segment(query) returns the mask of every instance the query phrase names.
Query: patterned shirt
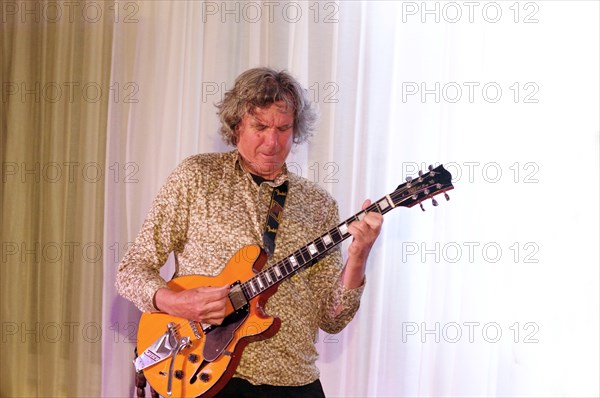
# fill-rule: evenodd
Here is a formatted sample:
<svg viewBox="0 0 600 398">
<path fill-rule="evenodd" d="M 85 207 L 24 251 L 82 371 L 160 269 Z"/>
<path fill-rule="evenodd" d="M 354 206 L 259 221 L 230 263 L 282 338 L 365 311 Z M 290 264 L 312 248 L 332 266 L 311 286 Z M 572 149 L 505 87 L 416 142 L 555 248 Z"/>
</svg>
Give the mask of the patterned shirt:
<svg viewBox="0 0 600 398">
<path fill-rule="evenodd" d="M 262 244 L 262 237 L 273 188 L 288 180 L 289 188 L 272 258 L 268 260 L 266 267 L 270 266 L 306 244 L 339 223 L 337 204 L 327 192 L 316 184 L 285 170 L 272 182 L 266 181 L 257 186 L 250 174 L 242 168 L 237 150 L 231 152 L 195 155 L 183 161 L 170 176 L 160 191 L 134 243 L 120 263 L 116 284 L 119 294 L 130 300 L 143 312 L 157 311 L 153 303 L 154 292 L 167 285 L 158 272 L 172 251 L 175 256 L 175 276 L 196 275 L 214 276 L 219 274 L 233 255 L 242 247 L 249 244 Z M 281 318 L 281 329 L 273 337 L 249 344 L 245 349 L 235 375 L 256 384 L 284 385 L 295 386 L 311 383 L 320 376 L 315 364 L 318 354 L 314 345 L 319 328 L 328 333 L 338 333 L 349 323 L 358 309 L 364 285 L 355 289 L 346 289 L 341 282 L 342 257 L 338 247 L 314 265 L 283 281 L 265 306 L 266 313 Z"/>
</svg>

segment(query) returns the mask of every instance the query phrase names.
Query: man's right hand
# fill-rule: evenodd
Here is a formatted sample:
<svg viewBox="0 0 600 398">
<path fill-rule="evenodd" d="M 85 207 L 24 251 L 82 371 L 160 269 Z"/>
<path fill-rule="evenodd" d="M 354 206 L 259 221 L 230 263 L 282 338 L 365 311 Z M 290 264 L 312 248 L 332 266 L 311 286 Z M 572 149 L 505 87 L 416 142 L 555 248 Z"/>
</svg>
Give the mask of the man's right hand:
<svg viewBox="0 0 600 398">
<path fill-rule="evenodd" d="M 223 321 L 226 315 L 226 305 L 230 288 L 227 284 L 226 286 L 220 287 L 202 287 L 176 292 L 167 288 L 162 288 L 156 291 L 154 298 L 156 308 L 171 315 L 207 324 L 220 325 Z"/>
</svg>

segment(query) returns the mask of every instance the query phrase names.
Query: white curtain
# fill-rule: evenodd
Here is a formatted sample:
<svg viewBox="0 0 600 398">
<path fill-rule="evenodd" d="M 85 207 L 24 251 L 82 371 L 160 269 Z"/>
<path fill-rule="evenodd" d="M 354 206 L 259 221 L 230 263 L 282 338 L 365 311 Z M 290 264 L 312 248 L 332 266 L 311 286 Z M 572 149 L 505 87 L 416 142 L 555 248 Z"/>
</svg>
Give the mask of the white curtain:
<svg viewBox="0 0 600 398">
<path fill-rule="evenodd" d="M 104 327 L 103 396 L 131 396 L 133 383 L 132 359 L 139 311 L 115 294 L 114 279 L 118 262 L 137 233 L 155 194 L 173 168 L 189 154 L 226 150 L 219 137 L 214 105 L 240 72 L 263 64 L 290 71 L 304 84 L 320 107 L 320 127 L 310 144 L 294 149 L 289 168 L 327 188 L 339 202 L 342 217 L 355 213 L 365 198 L 379 199 L 426 165 L 444 163 L 455 178 L 450 202 L 437 198 L 441 205 L 398 209 L 386 216 L 382 235 L 372 252 L 362 306 L 354 321 L 339 335 L 320 334 L 318 343 L 323 386 L 330 397 L 465 396 L 587 396 L 599 395 L 598 238 L 599 31 L 597 2 L 276 2 L 246 2 L 154 1 L 129 4 L 129 23 L 115 23 L 111 80 L 120 85 L 122 97 L 110 104 L 107 159 L 113 181 L 106 183 L 105 208 Z"/>
</svg>

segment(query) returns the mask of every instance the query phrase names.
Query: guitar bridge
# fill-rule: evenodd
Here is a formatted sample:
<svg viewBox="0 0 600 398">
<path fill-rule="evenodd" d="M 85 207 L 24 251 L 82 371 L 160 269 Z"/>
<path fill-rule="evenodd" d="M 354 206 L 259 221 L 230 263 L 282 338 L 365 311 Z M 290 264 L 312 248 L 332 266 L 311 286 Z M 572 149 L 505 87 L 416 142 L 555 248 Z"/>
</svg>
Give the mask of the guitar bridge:
<svg viewBox="0 0 600 398">
<path fill-rule="evenodd" d="M 232 285 L 228 296 L 235 311 L 245 308 L 248 304 L 247 298 L 242 290 L 239 280 Z"/>
</svg>

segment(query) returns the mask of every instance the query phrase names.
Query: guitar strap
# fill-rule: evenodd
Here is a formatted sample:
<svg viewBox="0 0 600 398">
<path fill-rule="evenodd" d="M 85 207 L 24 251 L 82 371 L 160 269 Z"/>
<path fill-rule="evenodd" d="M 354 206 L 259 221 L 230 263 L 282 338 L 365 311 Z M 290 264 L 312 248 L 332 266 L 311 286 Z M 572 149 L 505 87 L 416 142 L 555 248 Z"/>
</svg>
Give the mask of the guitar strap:
<svg viewBox="0 0 600 398">
<path fill-rule="evenodd" d="M 288 181 L 286 181 L 279 186 L 274 188 L 272 194 L 269 208 L 263 234 L 263 243 L 265 251 L 269 257 L 273 256 L 275 249 L 275 239 L 277 231 L 283 215 L 283 209 L 287 195 L 288 189 Z"/>
</svg>

